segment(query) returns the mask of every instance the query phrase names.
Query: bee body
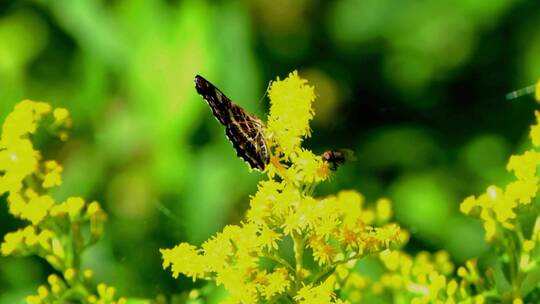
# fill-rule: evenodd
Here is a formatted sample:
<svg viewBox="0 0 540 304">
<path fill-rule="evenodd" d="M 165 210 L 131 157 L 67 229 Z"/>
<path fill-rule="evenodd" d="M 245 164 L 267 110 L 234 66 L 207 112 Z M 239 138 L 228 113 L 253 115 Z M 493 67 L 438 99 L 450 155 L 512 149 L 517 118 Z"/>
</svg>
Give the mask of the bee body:
<svg viewBox="0 0 540 304">
<path fill-rule="evenodd" d="M 353 153 L 351 150 L 343 149 L 336 149 L 334 150 L 326 150 L 322 155 L 322 159 L 329 164 L 329 166 L 330 170 L 335 171 L 340 166 L 346 162 L 346 161 L 354 159 Z"/>
</svg>

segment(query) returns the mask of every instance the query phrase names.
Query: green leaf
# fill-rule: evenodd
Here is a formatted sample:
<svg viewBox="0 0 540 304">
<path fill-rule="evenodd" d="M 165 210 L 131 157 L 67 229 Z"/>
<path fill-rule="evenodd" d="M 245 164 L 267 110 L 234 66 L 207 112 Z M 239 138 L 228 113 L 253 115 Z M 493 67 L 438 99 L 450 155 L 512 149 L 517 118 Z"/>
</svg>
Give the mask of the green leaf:
<svg viewBox="0 0 540 304">
<path fill-rule="evenodd" d="M 540 268 L 535 268 L 530 272 L 526 274 L 525 278 L 524 278 L 520 287 L 520 293 L 522 297 L 524 297 L 528 294 L 534 289 L 540 286 Z"/>
</svg>

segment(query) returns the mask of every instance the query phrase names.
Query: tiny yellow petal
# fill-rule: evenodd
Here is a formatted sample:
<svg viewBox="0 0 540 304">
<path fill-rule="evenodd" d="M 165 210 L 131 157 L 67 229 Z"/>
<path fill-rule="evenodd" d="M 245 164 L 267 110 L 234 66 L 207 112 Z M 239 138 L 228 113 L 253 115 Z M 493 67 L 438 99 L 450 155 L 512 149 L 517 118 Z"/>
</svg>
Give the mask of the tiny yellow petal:
<svg viewBox="0 0 540 304">
<path fill-rule="evenodd" d="M 68 281 L 73 281 L 75 278 L 76 272 L 74 268 L 68 268 L 64 273 L 64 278 Z"/>
<path fill-rule="evenodd" d="M 381 221 L 385 222 L 389 220 L 392 216 L 392 208 L 390 200 L 386 198 L 382 198 L 376 201 L 376 212 L 377 218 Z"/>
<path fill-rule="evenodd" d="M 69 112 L 67 109 L 63 108 L 57 108 L 53 110 L 53 115 L 56 122 L 62 122 L 66 120 L 69 116 Z"/>
<path fill-rule="evenodd" d="M 458 287 L 458 285 L 456 281 L 452 279 L 448 284 L 447 289 L 447 294 L 450 296 L 452 296 L 456 291 Z"/>
<path fill-rule="evenodd" d="M 525 252 L 529 252 L 533 249 L 535 244 L 534 243 L 532 240 L 525 240 L 523 243 L 523 249 Z"/>
<path fill-rule="evenodd" d="M 93 278 L 94 274 L 92 270 L 91 269 L 87 269 L 83 271 L 83 277 L 87 280 L 89 280 Z"/>
</svg>

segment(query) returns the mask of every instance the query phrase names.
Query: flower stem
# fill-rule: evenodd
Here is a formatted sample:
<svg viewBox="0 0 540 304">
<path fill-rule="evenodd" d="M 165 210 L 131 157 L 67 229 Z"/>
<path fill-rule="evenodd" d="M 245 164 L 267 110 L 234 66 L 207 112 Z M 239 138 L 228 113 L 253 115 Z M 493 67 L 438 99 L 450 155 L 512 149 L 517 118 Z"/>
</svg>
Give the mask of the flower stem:
<svg viewBox="0 0 540 304">
<path fill-rule="evenodd" d="M 296 288 L 299 289 L 301 285 L 302 280 L 303 280 L 302 276 L 303 270 L 303 260 L 304 246 L 304 242 L 302 236 L 295 232 L 292 233 L 293 241 L 293 246 L 295 258 L 295 270 Z"/>
</svg>

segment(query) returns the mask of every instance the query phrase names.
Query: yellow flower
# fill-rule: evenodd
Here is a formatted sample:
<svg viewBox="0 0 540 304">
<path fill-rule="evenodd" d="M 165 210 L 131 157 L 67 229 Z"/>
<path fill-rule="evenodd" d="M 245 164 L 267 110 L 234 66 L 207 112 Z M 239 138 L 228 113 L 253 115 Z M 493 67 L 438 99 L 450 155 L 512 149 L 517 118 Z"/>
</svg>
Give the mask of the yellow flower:
<svg viewBox="0 0 540 304">
<path fill-rule="evenodd" d="M 348 227 L 351 227 L 357 225 L 358 221 L 362 216 L 363 213 L 362 206 L 364 202 L 364 197 L 359 193 L 355 191 L 340 191 L 337 196 L 337 200 L 336 205 L 339 208 L 340 212 L 343 216 L 343 224 Z M 372 224 L 369 222 L 364 222 L 364 224 Z"/>
<path fill-rule="evenodd" d="M 267 276 L 268 283 L 264 286 L 264 295 L 267 300 L 276 295 L 284 292 L 290 287 L 291 283 L 289 279 L 289 274 L 285 268 L 277 268 L 276 270 Z"/>
<path fill-rule="evenodd" d="M 468 196 L 460 205 L 460 211 L 465 214 L 469 214 L 474 207 L 477 206 L 477 202 L 474 196 Z"/>
<path fill-rule="evenodd" d="M 487 218 L 489 219 L 485 219 L 484 224 L 483 224 L 485 232 L 486 232 L 485 239 L 489 241 L 493 240 L 494 237 L 496 232 L 496 222 L 491 218 Z"/>
<path fill-rule="evenodd" d="M 377 219 L 381 222 L 387 222 L 392 216 L 392 212 L 391 203 L 389 199 L 385 198 L 382 198 L 376 201 L 376 211 Z"/>
<path fill-rule="evenodd" d="M 458 284 L 457 284 L 456 280 L 453 279 L 448 283 L 447 288 L 447 294 L 451 297 L 455 294 L 458 288 Z"/>
<path fill-rule="evenodd" d="M 207 265 L 209 271 L 217 272 L 221 271 L 225 267 L 226 267 L 234 254 L 233 247 L 228 236 L 223 233 L 220 233 L 203 243 L 202 249 Z"/>
<path fill-rule="evenodd" d="M 61 216 L 67 214 L 72 221 L 77 219 L 80 215 L 82 209 L 85 205 L 84 199 L 80 197 L 69 197 L 65 202 L 58 204 L 51 208 L 50 212 L 51 216 Z M 90 204 L 94 207 L 95 205 Z M 87 208 L 90 209 L 90 206 Z M 89 213 L 91 212 L 86 211 Z"/>
<path fill-rule="evenodd" d="M 474 298 L 475 300 L 475 302 L 473 303 L 477 304 L 481 304 L 485 303 L 485 299 L 484 295 L 479 295 Z"/>
<path fill-rule="evenodd" d="M 333 279 L 329 278 L 319 285 L 315 286 L 311 284 L 305 286 L 300 289 L 294 299 L 297 303 L 302 304 L 323 304 L 332 303 L 335 298 L 335 295 L 333 291 Z"/>
<path fill-rule="evenodd" d="M 338 214 L 334 213 L 330 213 L 325 216 L 323 215 L 319 216 L 317 220 L 314 225 L 314 231 L 316 236 L 326 240 L 334 234 L 338 230 L 340 223 L 338 216 Z"/>
<path fill-rule="evenodd" d="M 92 217 L 93 216 L 95 216 L 103 212 L 101 208 L 101 207 L 98 202 L 94 201 L 88 205 L 87 212 L 87 214 Z"/>
<path fill-rule="evenodd" d="M 26 303 L 29 304 L 40 304 L 45 303 L 41 300 L 43 299 L 39 296 L 27 296 L 26 299 Z"/>
<path fill-rule="evenodd" d="M 61 185 L 62 181 L 61 174 L 63 170 L 63 167 L 53 160 L 50 160 L 45 162 L 45 176 L 43 177 L 43 181 L 42 186 L 45 188 L 50 188 L 52 187 Z"/>
<path fill-rule="evenodd" d="M 4 236 L 4 240 L 0 248 L 2 255 L 6 256 L 12 254 L 19 246 L 19 245 L 23 243 L 24 238 L 24 234 L 22 229 L 20 229 L 15 232 L 12 232 L 8 233 Z"/>
<path fill-rule="evenodd" d="M 265 224 L 267 220 L 271 215 L 273 206 L 280 195 L 279 191 L 283 189 L 282 184 L 272 180 L 264 181 L 259 184 L 257 193 L 251 197 L 250 208 L 247 213 L 248 220 L 258 224 Z"/>
<path fill-rule="evenodd" d="M 531 138 L 533 145 L 536 147 L 540 146 L 540 111 L 537 111 L 536 109 L 535 114 L 537 123 L 536 124 L 531 126 L 531 129 L 529 134 Z M 540 101 L 539 99 L 536 100 L 538 100 Z"/>
<path fill-rule="evenodd" d="M 231 266 L 229 267 L 223 268 L 223 270 L 217 273 L 215 280 L 217 285 L 222 285 L 228 290 L 230 294 L 234 297 L 234 295 L 239 296 L 244 298 L 246 297 L 250 299 L 251 297 L 250 295 L 251 291 L 246 294 L 241 294 L 242 290 L 246 288 L 245 277 L 239 274 L 238 270 Z M 246 302 L 249 303 L 253 303 L 256 301 Z"/>
<path fill-rule="evenodd" d="M 523 251 L 528 252 L 532 251 L 533 247 L 534 249 L 535 243 L 531 240 L 525 240 L 523 243 Z"/>
<path fill-rule="evenodd" d="M 380 260 L 382 261 L 387 269 L 391 271 L 396 271 L 400 265 L 402 261 L 401 257 L 402 255 L 399 251 L 383 250 L 379 255 Z"/>
<path fill-rule="evenodd" d="M 513 201 L 517 201 L 522 204 L 527 204 L 531 203 L 533 197 L 535 197 L 538 190 L 538 178 L 531 178 L 533 179 L 521 180 L 516 181 L 509 183 L 506 187 L 505 192 L 505 196 L 508 200 Z"/>
<path fill-rule="evenodd" d="M 62 125 L 66 125 L 68 128 L 71 125 L 70 114 L 68 110 L 64 108 L 55 108 L 53 112 L 53 116 L 56 124 Z"/>
<path fill-rule="evenodd" d="M 170 266 L 173 273 L 173 277 L 177 278 L 180 273 L 183 273 L 190 277 L 195 281 L 196 279 L 204 276 L 204 269 L 205 267 L 203 258 L 196 247 L 186 243 L 182 243 L 171 249 L 160 249 L 163 261 L 163 268 L 165 269 Z"/>
<path fill-rule="evenodd" d="M 91 280 L 94 276 L 94 272 L 90 269 L 85 269 L 83 272 L 83 278 L 86 280 Z"/>
<path fill-rule="evenodd" d="M 41 299 L 45 299 L 49 294 L 49 290 L 48 289 L 45 285 L 42 285 L 38 287 L 38 294 Z"/>
<path fill-rule="evenodd" d="M 34 133 L 37 128 L 37 123 L 45 113 L 50 112 L 51 108 L 49 104 L 42 102 L 36 102 L 28 100 L 24 100 L 16 105 L 13 111 L 5 119 L 2 130 L 2 145 L 7 146 L 11 146 L 23 136 L 29 133 Z"/>
<path fill-rule="evenodd" d="M 37 170 L 38 162 L 40 157 L 38 152 L 34 150 L 31 141 L 27 139 L 18 139 L 11 141 L 10 145 L 3 145 L 5 149 L 1 149 L 4 141 L 0 145 L 0 172 L 5 171 L 4 175 L 0 177 L 0 195 L 8 191 L 13 192 L 19 191 L 22 187 L 22 180 Z"/>
<path fill-rule="evenodd" d="M 328 166 L 323 162 L 321 157 L 316 155 L 310 151 L 305 149 L 299 149 L 296 155 L 291 158 L 294 164 L 289 170 L 293 171 L 292 172 L 291 177 L 295 180 L 300 181 L 304 183 L 311 183 L 318 182 L 322 181 L 328 177 L 324 170 L 320 171 L 325 167 Z"/>
<path fill-rule="evenodd" d="M 38 151 L 34 150 L 31 141 L 27 138 L 29 134 L 35 133 L 39 122 L 43 116 L 51 111 L 50 104 L 25 100 L 15 106 L 14 110 L 6 117 L 2 127 L 2 135 L 0 141 L 0 172 L 4 173 L 0 176 L 0 194 L 7 192 L 17 192 L 22 188 L 24 179 L 31 174 L 37 172 L 40 155 Z M 48 188 L 57 185 L 61 183 L 59 175 L 61 171 L 61 167 L 57 166 L 52 166 L 52 163 L 46 163 L 46 170 L 43 182 L 43 187 Z"/>
<path fill-rule="evenodd" d="M 301 233 L 301 229 L 305 226 L 305 222 L 303 222 L 303 215 L 297 212 L 292 212 L 286 216 L 282 225 L 283 230 L 285 234 L 290 235 L 292 235 L 294 231 L 295 232 L 297 233 Z"/>
<path fill-rule="evenodd" d="M 291 184 L 285 184 L 282 191 L 275 202 L 273 209 L 273 215 L 277 218 L 282 219 L 288 216 L 293 206 L 298 206 L 302 200 L 301 194 L 299 190 L 295 186 Z"/>
<path fill-rule="evenodd" d="M 309 121 L 313 118 L 314 113 L 312 107 L 312 103 L 315 99 L 314 88 L 310 86 L 306 85 L 307 81 L 299 77 L 297 72 L 293 71 L 285 80 L 278 80 L 272 83 L 269 93 L 271 106 L 267 124 L 270 137 L 274 139 L 285 155 L 288 156 L 299 148 L 302 138 L 310 135 Z"/>
<path fill-rule="evenodd" d="M 540 152 L 530 150 L 521 155 L 512 155 L 507 165 L 507 169 L 514 172 L 517 178 L 521 180 L 531 179 L 535 177 L 537 168 L 540 163 Z"/>
<path fill-rule="evenodd" d="M 22 219 L 30 220 L 34 226 L 35 225 L 39 224 L 48 213 L 50 209 L 54 204 L 53 198 L 47 195 L 40 196 L 34 195 L 31 196 L 28 202 L 25 201 L 21 194 L 17 193 L 13 193 L 8 197 L 8 201 L 10 209 L 10 213 Z"/>
<path fill-rule="evenodd" d="M 273 230 L 267 226 L 262 226 L 260 230 L 259 241 L 260 242 L 262 247 L 264 248 L 277 250 L 278 248 L 278 244 L 277 242 L 281 240 L 282 235 L 279 233 Z"/>
<path fill-rule="evenodd" d="M 298 303 L 346 303 L 337 299 L 333 291 L 344 282 L 336 282 L 336 276 L 332 272 L 342 263 L 351 267 L 356 261 L 370 253 L 376 253 L 404 240 L 404 233 L 394 224 L 383 227 L 375 227 L 370 225 L 388 221 L 392 214 L 390 203 L 386 198 L 377 202 L 377 212 L 363 207 L 363 196 L 354 191 L 344 191 L 335 196 L 316 198 L 312 196 L 316 185 L 329 177 L 329 168 L 319 155 L 301 147 L 302 139 L 310 135 L 309 123 L 313 116 L 312 103 L 315 97 L 313 89 L 293 71 L 284 81 L 277 80 L 270 89 L 271 109 L 265 134 L 273 154 L 266 172 L 269 180 L 259 183 L 257 193 L 251 197 L 249 209 L 246 214 L 246 221 L 238 225 L 230 225 L 203 244 L 200 248 L 184 243 L 170 249 L 161 249 L 164 269 L 170 267 L 175 278 L 181 273 L 194 279 L 202 277 L 214 280 L 217 285 L 222 285 L 230 293 L 226 303 L 282 302 L 285 292 Z M 295 264 L 283 253 L 289 249 Z M 317 261 L 317 265 L 303 265 L 308 260 Z M 273 261 L 268 266 L 267 260 Z"/>
<path fill-rule="evenodd" d="M 97 290 L 99 299 L 106 300 L 107 302 L 113 300 L 115 292 L 116 292 L 114 288 L 106 285 L 107 284 L 101 283 L 99 285 L 98 283 Z"/>
</svg>

